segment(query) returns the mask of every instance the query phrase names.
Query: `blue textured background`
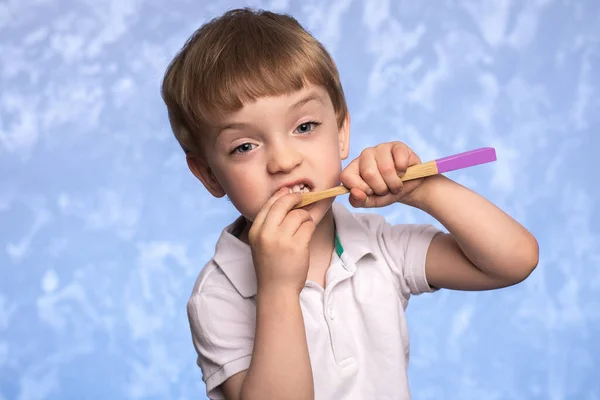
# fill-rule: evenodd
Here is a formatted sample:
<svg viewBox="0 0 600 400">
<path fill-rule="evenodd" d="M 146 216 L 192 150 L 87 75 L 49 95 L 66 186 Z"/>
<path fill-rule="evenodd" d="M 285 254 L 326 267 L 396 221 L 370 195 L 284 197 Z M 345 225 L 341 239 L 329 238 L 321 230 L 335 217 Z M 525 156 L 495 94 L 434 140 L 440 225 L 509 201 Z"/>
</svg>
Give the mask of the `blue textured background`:
<svg viewBox="0 0 600 400">
<path fill-rule="evenodd" d="M 600 399 L 600 225 L 597 165 L 599 150 L 600 4 L 596 1 L 538 0 L 353 1 L 283 0 L 269 2 L 122 0 L 0 0 L 0 399 L 197 399 L 205 396 L 189 333 L 185 305 L 198 272 L 211 255 L 218 233 L 237 215 L 229 202 L 213 199 L 191 175 L 169 129 L 159 91 L 162 74 L 172 56 L 199 25 L 230 7 L 248 5 L 292 13 L 331 51 L 339 66 L 352 114 L 352 158 L 366 146 L 392 140 L 404 140 L 425 160 L 481 146 L 496 146 L 499 161 L 448 175 L 493 200 L 535 233 L 542 249 L 539 267 L 525 283 L 509 289 L 483 293 L 441 292 L 412 299 L 409 311 L 412 352 L 410 375 L 414 399 Z M 378 210 L 393 222 L 432 222 L 427 215 L 400 205 Z"/>
</svg>

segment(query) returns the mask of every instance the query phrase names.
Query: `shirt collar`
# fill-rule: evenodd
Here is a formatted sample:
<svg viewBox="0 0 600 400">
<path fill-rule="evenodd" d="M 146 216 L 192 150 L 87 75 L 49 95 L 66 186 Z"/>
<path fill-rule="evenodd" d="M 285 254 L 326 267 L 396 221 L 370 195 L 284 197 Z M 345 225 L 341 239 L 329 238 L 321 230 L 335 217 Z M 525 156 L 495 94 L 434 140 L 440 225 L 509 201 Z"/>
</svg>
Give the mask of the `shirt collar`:
<svg viewBox="0 0 600 400">
<path fill-rule="evenodd" d="M 241 216 L 223 230 L 217 242 L 213 259 L 225 274 L 239 293 L 246 298 L 256 295 L 257 285 L 250 247 L 232 234 L 236 227 L 245 222 L 242 216 Z M 334 201 L 332 208 L 337 233 L 345 254 L 351 262 L 355 264 L 368 253 L 375 255 L 370 246 L 370 238 L 366 227 L 362 225 L 346 207 Z"/>
<path fill-rule="evenodd" d="M 372 250 L 370 242 L 371 238 L 366 227 L 343 205 L 335 201 L 332 206 L 334 219 L 337 233 L 344 251 L 350 261 L 355 264 L 367 254 L 375 254 Z"/>
</svg>

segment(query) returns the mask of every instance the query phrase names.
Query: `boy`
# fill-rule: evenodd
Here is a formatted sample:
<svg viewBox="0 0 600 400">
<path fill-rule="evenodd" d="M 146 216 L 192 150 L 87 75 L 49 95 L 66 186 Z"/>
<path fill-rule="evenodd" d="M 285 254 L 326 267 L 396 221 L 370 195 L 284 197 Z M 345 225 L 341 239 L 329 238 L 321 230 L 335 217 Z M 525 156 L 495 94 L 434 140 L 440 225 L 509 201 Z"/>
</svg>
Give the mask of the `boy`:
<svg viewBox="0 0 600 400">
<path fill-rule="evenodd" d="M 408 166 L 421 162 L 415 153 L 403 143 L 393 142 L 366 149 L 342 171 L 341 163 L 349 154 L 350 120 L 336 66 L 324 47 L 289 16 L 245 9 L 231 11 L 198 29 L 167 69 L 162 90 L 175 136 L 186 153 L 188 167 L 214 197 L 228 196 L 242 216 L 222 231 L 213 258 L 201 271 L 187 306 L 192 336 L 210 399 L 409 399 L 407 368 L 409 345 L 404 312 L 409 296 L 444 288 L 463 290 L 486 290 L 514 285 L 527 277 L 538 263 L 538 244 L 528 231 L 481 196 L 440 175 L 403 184 L 399 178 Z M 447 234 L 430 226 L 392 225 L 376 214 L 354 214 L 330 198 L 296 210 L 302 192 L 328 189 L 341 183 L 351 189 L 350 202 L 353 207 L 381 207 L 398 202 L 425 210 L 449 230 Z"/>
</svg>

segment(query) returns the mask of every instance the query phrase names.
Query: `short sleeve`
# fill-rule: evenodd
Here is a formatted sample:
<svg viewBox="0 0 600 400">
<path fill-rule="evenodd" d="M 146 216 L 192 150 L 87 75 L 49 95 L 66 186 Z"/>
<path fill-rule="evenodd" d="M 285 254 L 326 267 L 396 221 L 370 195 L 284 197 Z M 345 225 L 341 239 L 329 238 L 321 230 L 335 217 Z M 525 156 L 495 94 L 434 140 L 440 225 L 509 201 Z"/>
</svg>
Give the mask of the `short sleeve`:
<svg viewBox="0 0 600 400">
<path fill-rule="evenodd" d="M 195 292 L 187 303 L 188 316 L 194 345 L 198 356 L 197 363 L 201 369 L 206 388 L 207 396 L 211 399 L 225 399 L 220 385 L 230 377 L 249 368 L 254 342 L 256 311 L 254 301 L 250 298 L 243 298 L 236 291 L 227 292 Z"/>
<path fill-rule="evenodd" d="M 436 289 L 431 287 L 427 281 L 425 270 L 426 257 L 429 246 L 434 236 L 443 232 L 431 225 L 397 224 L 399 225 L 392 225 L 386 222 L 382 230 L 382 239 L 385 247 L 390 258 L 390 267 L 395 275 L 398 279 L 400 290 L 405 301 L 405 306 L 410 296 L 435 291 Z"/>
</svg>

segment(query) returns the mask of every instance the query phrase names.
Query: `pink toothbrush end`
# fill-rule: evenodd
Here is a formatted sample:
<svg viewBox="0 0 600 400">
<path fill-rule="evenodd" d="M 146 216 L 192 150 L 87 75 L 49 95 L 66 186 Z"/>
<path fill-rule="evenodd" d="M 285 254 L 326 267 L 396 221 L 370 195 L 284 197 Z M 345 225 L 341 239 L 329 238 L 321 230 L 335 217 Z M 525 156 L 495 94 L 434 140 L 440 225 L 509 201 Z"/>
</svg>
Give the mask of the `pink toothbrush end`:
<svg viewBox="0 0 600 400">
<path fill-rule="evenodd" d="M 455 170 L 469 167 L 489 162 L 496 161 L 496 153 L 494 148 L 490 147 L 481 148 L 453 155 L 436 160 L 436 163 L 439 173 L 443 173 Z"/>
</svg>

